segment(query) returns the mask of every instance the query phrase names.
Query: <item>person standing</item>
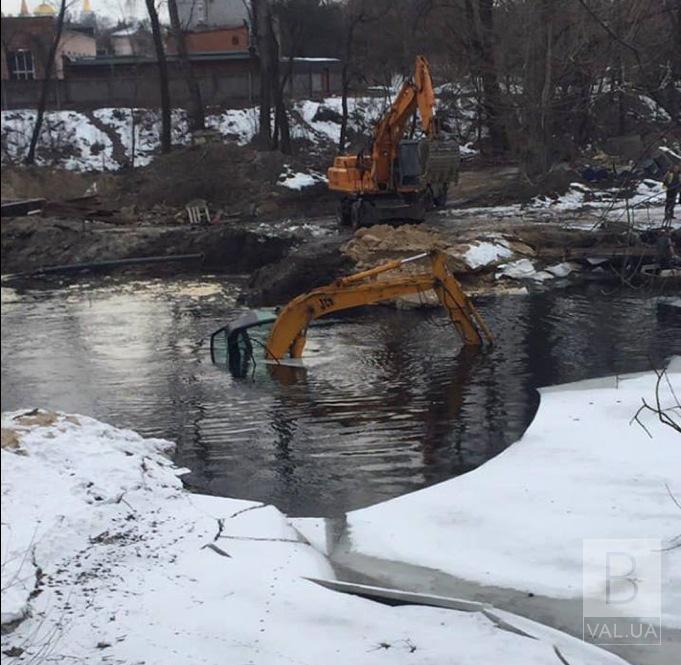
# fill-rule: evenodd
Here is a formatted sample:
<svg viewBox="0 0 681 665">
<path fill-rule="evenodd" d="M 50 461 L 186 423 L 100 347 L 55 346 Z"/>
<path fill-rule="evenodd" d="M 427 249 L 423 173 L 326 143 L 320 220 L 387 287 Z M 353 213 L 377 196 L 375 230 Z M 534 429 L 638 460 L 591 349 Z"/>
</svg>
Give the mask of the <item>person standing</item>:
<svg viewBox="0 0 681 665">
<path fill-rule="evenodd" d="M 663 186 L 666 191 L 666 197 L 664 221 L 671 225 L 671 220 L 674 219 L 674 210 L 677 199 L 681 197 L 681 165 L 675 164 L 668 170 L 663 179 Z"/>
</svg>

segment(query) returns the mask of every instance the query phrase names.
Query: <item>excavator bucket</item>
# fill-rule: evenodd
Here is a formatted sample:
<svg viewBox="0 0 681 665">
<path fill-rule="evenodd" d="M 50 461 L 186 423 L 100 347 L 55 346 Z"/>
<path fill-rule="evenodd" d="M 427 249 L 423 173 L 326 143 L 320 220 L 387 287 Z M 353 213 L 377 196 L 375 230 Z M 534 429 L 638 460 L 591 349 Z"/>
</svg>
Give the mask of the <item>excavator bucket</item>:
<svg viewBox="0 0 681 665">
<path fill-rule="evenodd" d="M 460 161 L 460 149 L 457 141 L 453 140 L 436 140 L 426 141 L 424 146 L 427 146 L 427 154 L 425 158 L 425 181 L 432 185 L 445 183 L 450 184 L 456 184 L 458 180 Z"/>
</svg>

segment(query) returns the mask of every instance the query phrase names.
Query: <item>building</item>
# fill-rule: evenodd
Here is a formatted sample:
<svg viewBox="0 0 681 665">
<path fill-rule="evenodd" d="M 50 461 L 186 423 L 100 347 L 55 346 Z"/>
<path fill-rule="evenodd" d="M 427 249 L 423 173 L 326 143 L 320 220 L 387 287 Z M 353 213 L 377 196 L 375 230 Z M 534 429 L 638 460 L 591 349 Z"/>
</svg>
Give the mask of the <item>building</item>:
<svg viewBox="0 0 681 665">
<path fill-rule="evenodd" d="M 56 54 L 56 74 L 58 79 L 64 78 L 64 65 L 65 59 L 80 58 L 95 58 L 97 48 L 94 27 L 84 26 L 77 24 L 68 24 L 64 26 Z"/>
<path fill-rule="evenodd" d="M 95 24 L 89 0 L 83 0 L 82 16 L 87 17 L 85 23 L 65 25 L 58 47 L 54 75 L 55 81 L 48 92 L 48 108 L 98 108 L 103 106 L 154 107 L 159 105 L 158 67 L 150 33 L 133 20 L 111 30 L 99 31 L 95 42 Z M 227 106 L 256 103 L 259 92 L 259 57 L 249 42 L 249 28 L 243 17 L 245 12 L 243 0 L 233 3 L 228 0 L 205 0 L 212 12 L 210 20 L 219 21 L 230 19 L 231 23 L 211 27 L 205 22 L 184 32 L 193 75 L 198 81 L 205 105 Z M 34 107 L 41 93 L 40 79 L 44 79 L 48 52 L 55 36 L 56 20 L 54 8 L 46 2 L 39 4 L 31 15 L 24 0 L 21 16 L 2 18 L 2 108 Z M 340 93 L 342 62 L 333 58 L 282 58 L 281 71 L 287 78 L 287 93 L 293 97 L 320 97 Z M 168 36 L 166 43 L 171 100 L 174 105 L 182 106 L 189 102 L 189 95 L 174 41 Z"/>
<path fill-rule="evenodd" d="M 2 60 L 1 75 L 3 80 L 39 80 L 45 78 L 49 52 L 55 38 L 56 30 L 56 11 L 53 6 L 46 2 L 37 5 L 31 16 L 26 1 L 22 0 L 21 15 L 13 17 L 2 17 Z M 65 24 L 56 51 L 54 76 L 59 79 L 64 77 L 63 63 L 65 57 L 73 58 L 96 57 L 96 46 L 94 28 L 77 24 Z"/>
<path fill-rule="evenodd" d="M 209 53 L 232 52 L 238 51 L 245 52 L 249 51 L 249 30 L 246 22 L 239 25 L 197 30 L 184 31 L 185 41 L 188 53 Z M 174 38 L 170 34 L 165 42 L 168 54 L 178 53 Z"/>
<path fill-rule="evenodd" d="M 50 16 L 32 16 L 28 14 L 17 17 L 2 17 L 2 80 L 29 80 L 45 78 L 45 70 L 49 49 L 54 37 L 54 19 Z"/>
<path fill-rule="evenodd" d="M 111 53 L 118 56 L 126 56 L 135 55 L 139 53 L 136 39 L 138 31 L 136 25 L 119 29 L 111 33 L 109 37 L 110 41 Z"/>
<path fill-rule="evenodd" d="M 178 11 L 181 24 L 185 30 L 193 31 L 202 28 L 206 28 L 242 25 L 249 20 L 247 4 L 244 0 L 177 0 Z"/>
</svg>

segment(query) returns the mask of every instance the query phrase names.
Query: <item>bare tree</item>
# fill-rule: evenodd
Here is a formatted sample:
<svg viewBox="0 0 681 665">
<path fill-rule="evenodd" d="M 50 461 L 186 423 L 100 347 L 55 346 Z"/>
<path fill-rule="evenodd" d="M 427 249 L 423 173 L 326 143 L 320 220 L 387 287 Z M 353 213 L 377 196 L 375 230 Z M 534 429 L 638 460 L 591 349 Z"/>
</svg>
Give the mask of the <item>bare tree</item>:
<svg viewBox="0 0 681 665">
<path fill-rule="evenodd" d="M 482 103 L 490 136 L 491 150 L 493 154 L 500 154 L 509 150 L 509 142 L 503 108 L 502 96 L 498 78 L 494 46 L 494 33 L 493 0 L 477 0 L 477 4 L 472 0 L 465 0 L 465 10 L 468 27 L 468 47 L 470 51 L 471 66 L 473 75 L 480 78 L 482 85 Z"/>
<path fill-rule="evenodd" d="M 272 105 L 272 64 L 273 60 L 271 26 L 271 14 L 268 0 L 251 0 L 250 8 L 252 31 L 259 59 L 260 96 L 259 103 L 259 117 L 258 140 L 262 146 L 270 146 L 272 135 L 271 113 Z"/>
<path fill-rule="evenodd" d="M 149 16 L 153 39 L 157 62 L 159 79 L 161 110 L 161 132 L 160 136 L 161 148 L 161 153 L 168 153 L 171 149 L 171 114 L 168 69 L 162 32 L 157 9 L 154 0 L 145 0 L 147 11 Z"/>
<path fill-rule="evenodd" d="M 666 369 L 660 370 L 654 369 L 657 377 L 654 394 L 654 402 L 651 406 L 645 398 L 642 398 L 642 404 L 632 418 L 631 423 L 636 422 L 640 425 L 651 439 L 652 435 L 641 419 L 641 414 L 648 412 L 654 414 L 661 423 L 669 427 L 681 435 L 681 404 L 670 380 Z M 671 398 L 674 403 L 670 406 L 663 406 L 661 395 L 661 388 L 663 381 L 665 382 Z"/>
<path fill-rule="evenodd" d="M 526 19 L 530 34 L 525 52 L 523 88 L 524 101 L 521 111 L 522 124 L 526 141 L 521 157 L 522 166 L 525 173 L 531 180 L 549 171 L 551 156 L 551 102 L 553 87 L 553 27 L 554 15 L 550 0 L 539 0 L 535 5 L 525 7 Z"/>
<path fill-rule="evenodd" d="M 189 123 L 191 131 L 205 129 L 205 116 L 199 83 L 194 75 L 191 62 L 189 58 L 184 31 L 180 19 L 176 0 L 167 0 L 171 27 L 179 59 L 182 74 L 186 84 L 190 99 Z"/>
<path fill-rule="evenodd" d="M 275 19 L 271 0 L 251 0 L 250 10 L 255 40 L 259 58 L 260 92 L 259 124 L 258 141 L 261 146 L 287 154 L 291 153 L 290 129 L 284 93 L 287 77 L 282 78 L 280 71 L 280 46 L 275 24 Z M 272 109 L 274 109 L 274 126 L 272 126 Z"/>
<path fill-rule="evenodd" d="M 379 2 L 375 0 L 348 0 L 344 8 L 345 12 L 344 17 L 343 61 L 341 73 L 341 122 L 338 149 L 338 154 L 344 154 L 347 142 L 348 116 L 348 98 L 352 82 L 358 77 L 358 70 L 355 60 L 356 52 L 355 48 L 357 35 L 362 26 L 375 22 L 386 15 L 390 8 L 390 4 L 385 2 Z"/>
<path fill-rule="evenodd" d="M 24 162 L 28 165 L 34 164 L 37 146 L 41 131 L 55 64 L 56 56 L 63 29 L 66 10 L 66 0 L 61 0 L 55 31 L 54 37 L 48 53 L 37 111 L 36 119 L 32 134 L 28 152 Z"/>
</svg>

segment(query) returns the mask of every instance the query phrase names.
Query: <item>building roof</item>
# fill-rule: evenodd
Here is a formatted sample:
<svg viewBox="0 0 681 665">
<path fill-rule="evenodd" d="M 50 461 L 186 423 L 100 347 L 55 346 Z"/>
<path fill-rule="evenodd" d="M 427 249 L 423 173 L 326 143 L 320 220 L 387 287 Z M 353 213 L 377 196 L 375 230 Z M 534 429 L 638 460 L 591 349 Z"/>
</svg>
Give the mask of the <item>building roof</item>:
<svg viewBox="0 0 681 665">
<path fill-rule="evenodd" d="M 248 27 L 245 21 L 237 24 L 229 24 L 218 26 L 206 26 L 198 25 L 190 29 L 184 30 L 182 31 L 186 34 L 199 34 L 230 31 L 243 29 Z"/>
<path fill-rule="evenodd" d="M 155 62 L 156 58 L 152 56 L 138 55 L 104 55 L 106 56 L 88 57 L 75 57 L 69 59 L 72 64 L 80 66 L 91 66 L 137 64 L 147 62 Z M 248 51 L 229 51 L 223 52 L 190 53 L 190 59 L 198 61 L 245 60 L 253 58 L 252 54 Z M 179 59 L 178 54 L 167 54 L 167 60 L 171 61 L 175 61 Z"/>
<path fill-rule="evenodd" d="M 156 58 L 152 56 L 138 55 L 108 55 L 93 57 L 77 57 L 70 60 L 73 64 L 89 66 L 135 64 L 145 62 L 155 62 Z M 190 60 L 199 61 L 228 61 L 248 60 L 255 57 L 250 51 L 222 51 L 220 52 L 194 52 L 189 54 Z M 294 57 L 294 63 L 340 63 L 338 58 L 302 58 Z M 167 54 L 168 61 L 175 61 L 179 59 L 178 54 Z M 282 58 L 281 62 L 288 62 L 288 58 Z"/>
<path fill-rule="evenodd" d="M 138 32 L 137 27 L 126 27 L 128 28 L 123 28 L 115 31 L 110 34 L 111 37 L 119 37 L 130 36 L 134 35 Z"/>
<path fill-rule="evenodd" d="M 295 57 L 292 59 L 296 62 L 322 62 L 326 63 L 337 62 L 341 62 L 341 60 L 337 58 L 329 57 Z"/>
</svg>

